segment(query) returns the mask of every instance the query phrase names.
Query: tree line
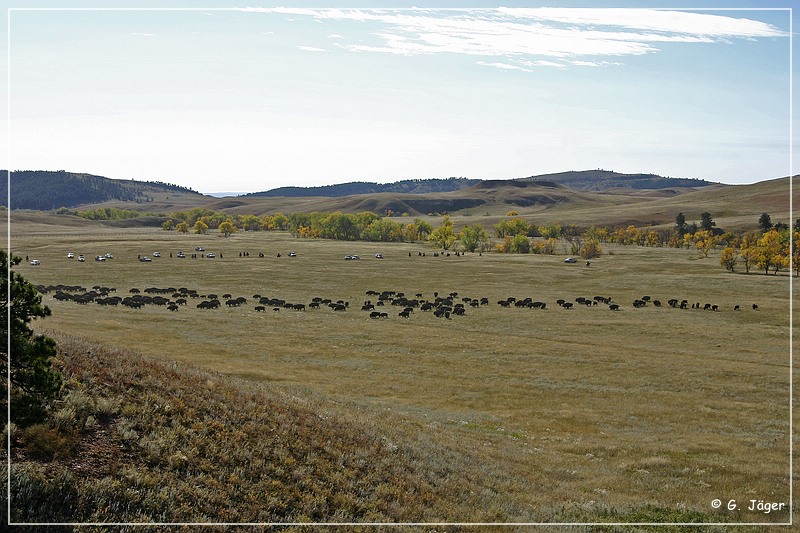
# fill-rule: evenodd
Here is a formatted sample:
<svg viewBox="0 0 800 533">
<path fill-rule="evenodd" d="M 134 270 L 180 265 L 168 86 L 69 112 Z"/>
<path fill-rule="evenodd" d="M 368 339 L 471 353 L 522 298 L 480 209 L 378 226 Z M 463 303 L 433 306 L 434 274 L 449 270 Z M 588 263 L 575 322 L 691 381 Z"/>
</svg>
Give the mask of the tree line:
<svg viewBox="0 0 800 533">
<path fill-rule="evenodd" d="M 444 215 L 437 227 L 420 218 L 404 223 L 370 212 L 350 214 L 341 212 L 277 213 L 260 216 L 223 213 L 204 208 L 172 213 L 162 227 L 184 233 L 192 232 L 202 234 L 214 229 L 227 236 L 239 231 L 288 231 L 294 236 L 302 238 L 318 238 L 353 241 L 390 242 L 410 242 L 427 241 L 437 248 L 472 252 L 493 250 L 499 253 L 555 254 L 559 243 L 563 243 L 568 253 L 588 260 L 603 254 L 603 244 L 610 244 L 695 249 L 706 258 L 714 249 L 721 249 L 720 265 L 731 271 L 741 264 L 747 273 L 753 268 L 775 273 L 790 267 L 800 276 L 800 253 L 790 247 L 792 239 L 800 240 L 800 219 L 793 229 L 782 223 L 772 224 L 769 214 L 763 213 L 758 221 L 758 229 L 745 232 L 731 232 L 718 227 L 710 212 L 702 212 L 700 222 L 688 222 L 682 212 L 678 214 L 672 227 L 607 226 L 583 228 L 573 224 L 537 224 L 528 222 L 515 211 L 508 212 L 506 218 L 493 225 L 490 231 L 480 224 L 468 224 L 458 229 L 450 215 Z"/>
</svg>

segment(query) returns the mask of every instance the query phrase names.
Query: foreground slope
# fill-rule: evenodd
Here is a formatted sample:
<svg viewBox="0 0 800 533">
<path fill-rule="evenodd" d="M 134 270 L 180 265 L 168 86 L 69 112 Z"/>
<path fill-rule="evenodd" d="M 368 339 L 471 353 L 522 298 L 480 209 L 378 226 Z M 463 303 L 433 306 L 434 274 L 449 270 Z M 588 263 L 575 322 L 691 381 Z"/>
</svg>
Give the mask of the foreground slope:
<svg viewBox="0 0 800 533">
<path fill-rule="evenodd" d="M 703 513 L 645 505 L 621 509 L 589 510 L 570 502 L 548 509 L 526 508 L 514 493 L 540 490 L 519 480 L 513 470 L 499 470 L 465 450 L 440 445 L 436 431 L 386 413 L 366 412 L 355 406 L 326 401 L 286 389 L 272 388 L 171 363 L 156 362 L 125 350 L 60 335 L 59 365 L 67 381 L 64 396 L 51 416 L 51 423 L 13 432 L 10 521 L 25 523 L 343 523 L 611 522 L 622 521 L 714 522 L 714 517 Z"/>
<path fill-rule="evenodd" d="M 358 522 L 507 520 L 508 502 L 478 494 L 483 483 L 492 484 L 491 473 L 469 465 L 468 458 L 429 443 L 373 426 L 366 418 L 354 423 L 324 405 L 239 380 L 146 359 L 132 352 L 61 336 L 59 364 L 68 383 L 67 392 L 52 417 L 55 428 L 44 426 L 15 433 L 11 481 L 13 520 L 28 522 L 293 522 L 324 521 Z"/>
</svg>

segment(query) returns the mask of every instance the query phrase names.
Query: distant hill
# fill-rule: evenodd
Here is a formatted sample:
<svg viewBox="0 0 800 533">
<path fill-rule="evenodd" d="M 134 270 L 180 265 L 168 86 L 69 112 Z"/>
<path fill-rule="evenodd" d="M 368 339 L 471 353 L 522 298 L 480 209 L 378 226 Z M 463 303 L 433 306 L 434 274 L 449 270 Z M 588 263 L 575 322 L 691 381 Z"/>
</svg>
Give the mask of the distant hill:
<svg viewBox="0 0 800 533">
<path fill-rule="evenodd" d="M 284 187 L 243 195 L 249 197 L 338 197 L 381 193 L 422 194 L 451 192 L 469 188 L 480 183 L 492 183 L 498 180 L 485 180 L 462 178 L 404 180 L 392 183 L 355 182 L 315 187 Z M 560 184 L 574 190 L 594 192 L 617 188 L 636 189 L 659 189 L 709 186 L 715 183 L 699 179 L 662 177 L 654 174 L 625 174 L 602 170 L 586 170 L 533 176 L 510 181 L 527 182 L 531 181 Z M 509 180 L 499 180 L 505 183 Z"/>
<path fill-rule="evenodd" d="M 695 187 L 702 187 L 716 184 L 715 183 L 700 179 L 688 178 L 673 178 L 660 176 L 653 174 L 625 174 L 604 170 L 589 170 L 585 171 L 574 171 L 534 176 L 523 178 L 519 181 L 546 181 L 558 183 L 576 190 L 595 191 L 601 191 L 616 188 L 645 189 L 657 189 Z"/>
<path fill-rule="evenodd" d="M 11 208 L 18 209 L 51 210 L 63 207 L 72 208 L 80 205 L 93 204 L 110 201 L 118 201 L 142 203 L 150 202 L 155 195 L 174 194 L 188 194 L 203 198 L 203 196 L 189 188 L 161 182 L 152 182 L 129 180 L 119 180 L 83 173 L 60 171 L 13 171 L 10 176 L 11 188 Z M 8 186 L 6 179 L 0 179 L 0 205 L 6 206 Z M 0 171 L 5 178 L 7 171 Z"/>
<path fill-rule="evenodd" d="M 407 180 L 384 184 L 369 182 L 350 182 L 341 184 L 313 187 L 282 187 L 261 192 L 251 193 L 243 196 L 260 197 L 274 197 L 278 196 L 293 197 L 336 197 L 365 194 L 386 193 L 421 194 L 456 191 L 472 186 L 480 182 L 482 180 L 452 177 L 445 179 L 429 179 Z"/>
</svg>

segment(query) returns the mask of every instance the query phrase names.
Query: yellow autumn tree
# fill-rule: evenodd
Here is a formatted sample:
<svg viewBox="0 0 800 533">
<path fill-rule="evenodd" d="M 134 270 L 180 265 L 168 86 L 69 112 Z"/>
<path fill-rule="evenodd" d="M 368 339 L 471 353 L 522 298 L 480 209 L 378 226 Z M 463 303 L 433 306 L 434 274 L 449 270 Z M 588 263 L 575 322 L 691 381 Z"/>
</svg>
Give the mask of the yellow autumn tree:
<svg viewBox="0 0 800 533">
<path fill-rule="evenodd" d="M 449 215 L 445 215 L 442 220 L 442 224 L 431 232 L 428 238 L 429 241 L 435 245 L 445 250 L 448 250 L 456 240 L 456 235 L 454 229 L 454 223 Z"/>
<path fill-rule="evenodd" d="M 207 224 L 201 220 L 197 220 L 195 224 L 194 225 L 194 232 L 197 234 L 206 234 L 208 229 L 208 224 Z"/>
<path fill-rule="evenodd" d="M 800 243 L 800 232 L 796 231 L 793 234 L 792 263 L 792 268 L 795 272 L 795 276 L 800 276 L 800 251 L 798 248 L 798 243 Z"/>
<path fill-rule="evenodd" d="M 719 239 L 710 231 L 706 230 L 698 230 L 693 237 L 694 244 L 703 255 L 704 257 L 708 257 L 709 253 L 713 248 Z"/>
<path fill-rule="evenodd" d="M 727 247 L 722 250 L 720 257 L 720 265 L 724 267 L 727 271 L 733 272 L 734 268 L 738 261 L 738 256 L 735 248 L 731 247 Z"/>
<path fill-rule="evenodd" d="M 232 234 L 239 230 L 237 228 L 231 221 L 227 220 L 219 224 L 219 232 L 223 234 L 225 237 L 229 237 Z"/>
<path fill-rule="evenodd" d="M 788 242 L 784 244 L 781 233 L 778 230 L 772 229 L 763 234 L 761 238 L 759 238 L 755 247 L 755 258 L 757 266 L 768 274 L 770 268 L 775 268 L 775 275 L 780 269 L 788 266 Z"/>
</svg>

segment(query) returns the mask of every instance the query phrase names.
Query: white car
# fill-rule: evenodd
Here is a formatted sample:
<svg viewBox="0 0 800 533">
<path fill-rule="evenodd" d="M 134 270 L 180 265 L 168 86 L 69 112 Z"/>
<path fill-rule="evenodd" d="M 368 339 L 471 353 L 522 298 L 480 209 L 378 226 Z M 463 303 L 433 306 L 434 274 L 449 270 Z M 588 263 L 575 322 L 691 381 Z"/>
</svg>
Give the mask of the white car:
<svg viewBox="0 0 800 533">
<path fill-rule="evenodd" d="M 150 262 L 152 261 L 150 257 L 145 256 L 141 256 L 139 259 L 140 262 Z"/>
<path fill-rule="evenodd" d="M 107 259 L 113 259 L 113 257 L 114 257 L 112 253 L 107 253 L 103 256 Z"/>
<path fill-rule="evenodd" d="M 70 259 L 74 258 L 75 256 L 73 252 L 69 252 L 68 254 L 67 252 L 67 258 Z"/>
<path fill-rule="evenodd" d="M 206 258 L 214 258 L 216 257 L 214 253 L 207 253 L 206 256 Z"/>
<path fill-rule="evenodd" d="M 360 256 L 356 255 L 348 255 L 343 258 L 346 260 L 360 260 Z"/>
<path fill-rule="evenodd" d="M 375 258 L 379 259 L 383 259 L 383 255 L 380 253 L 376 253 L 375 256 Z"/>
<path fill-rule="evenodd" d="M 100 262 L 106 261 L 106 256 L 104 255 L 99 255 L 95 257 L 96 262 L 97 261 L 101 261 Z"/>
<path fill-rule="evenodd" d="M 181 251 L 177 253 L 176 257 L 181 258 L 185 258 L 186 256 L 185 252 Z"/>
<path fill-rule="evenodd" d="M 34 266 L 40 265 L 40 261 L 38 259 L 34 259 L 30 261 L 30 264 Z"/>
<path fill-rule="evenodd" d="M 84 262 L 85 260 L 84 254 L 83 256 L 82 254 L 78 256 L 78 261 L 80 262 Z"/>
<path fill-rule="evenodd" d="M 563 261 L 566 263 L 576 263 L 577 261 L 578 260 L 572 257 L 569 257 Z"/>
<path fill-rule="evenodd" d="M 293 252 L 289 252 L 288 256 L 291 257 L 296 257 L 297 255 L 297 253 L 292 251 Z"/>
<path fill-rule="evenodd" d="M 152 255 L 154 257 L 161 257 L 161 256 L 160 252 L 156 251 L 157 252 L 153 252 Z"/>
</svg>

